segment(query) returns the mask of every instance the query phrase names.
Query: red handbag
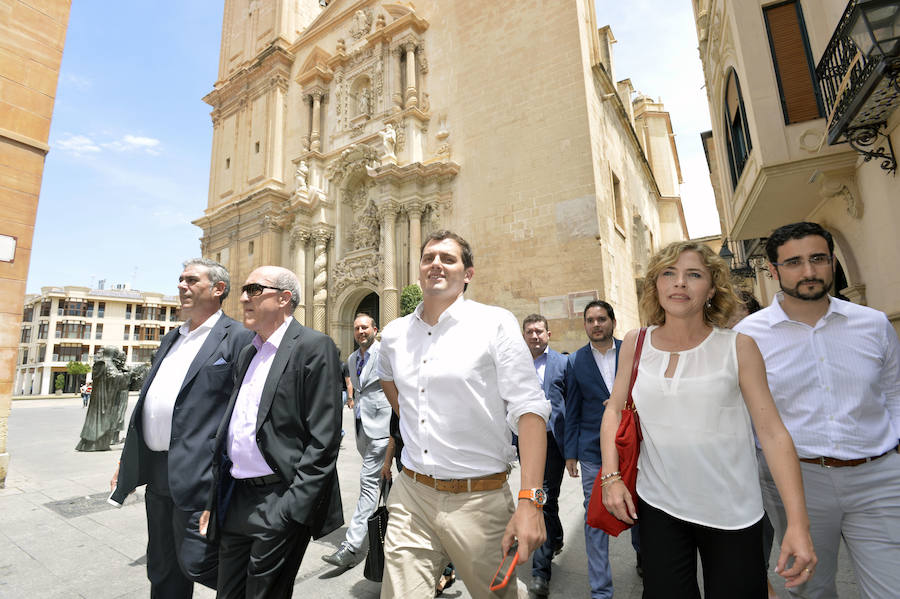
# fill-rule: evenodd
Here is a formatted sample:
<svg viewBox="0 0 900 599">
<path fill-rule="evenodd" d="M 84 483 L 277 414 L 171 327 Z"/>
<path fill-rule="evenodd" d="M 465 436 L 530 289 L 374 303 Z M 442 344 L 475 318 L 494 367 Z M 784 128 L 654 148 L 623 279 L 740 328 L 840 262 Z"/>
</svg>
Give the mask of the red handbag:
<svg viewBox="0 0 900 599">
<path fill-rule="evenodd" d="M 637 465 L 642 437 L 639 418 L 632 396 L 632 391 L 637 376 L 639 363 L 647 328 L 642 326 L 637 339 L 627 399 L 621 414 L 621 420 L 615 438 L 615 444 L 619 457 L 619 470 L 621 478 L 631 495 L 634 505 L 637 505 L 636 483 L 637 473 Z M 586 520 L 590 527 L 601 529 L 614 537 L 633 526 L 618 519 L 607 510 L 602 501 L 602 470 L 595 479 L 587 511 Z"/>
</svg>

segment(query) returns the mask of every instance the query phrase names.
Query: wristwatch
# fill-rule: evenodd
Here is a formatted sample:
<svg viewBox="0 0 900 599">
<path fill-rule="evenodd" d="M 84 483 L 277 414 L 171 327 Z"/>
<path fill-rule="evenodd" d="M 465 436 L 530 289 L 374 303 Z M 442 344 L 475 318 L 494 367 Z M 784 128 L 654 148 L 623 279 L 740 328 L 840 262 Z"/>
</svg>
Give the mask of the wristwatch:
<svg viewBox="0 0 900 599">
<path fill-rule="evenodd" d="M 532 501 L 535 506 L 540 509 L 546 504 L 547 496 L 543 488 L 534 488 L 532 489 L 523 489 L 519 491 L 518 499 L 526 499 Z"/>
</svg>

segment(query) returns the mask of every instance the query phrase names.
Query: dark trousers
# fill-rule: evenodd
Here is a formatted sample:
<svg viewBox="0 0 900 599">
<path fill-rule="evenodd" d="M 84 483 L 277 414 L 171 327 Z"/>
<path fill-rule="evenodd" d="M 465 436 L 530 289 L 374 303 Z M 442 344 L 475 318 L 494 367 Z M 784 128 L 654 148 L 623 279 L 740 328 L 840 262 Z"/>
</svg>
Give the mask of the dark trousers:
<svg viewBox="0 0 900 599">
<path fill-rule="evenodd" d="M 151 599 L 191 599 L 193 592 L 193 583 L 198 582 L 215 590 L 217 575 L 217 548 L 198 533 L 198 523 L 200 512 L 184 511 L 175 506 L 169 490 L 167 467 L 167 452 L 157 452 L 145 451 L 143 455 L 148 461 L 149 480 L 145 494 L 145 504 L 148 526 L 147 571 L 151 586 Z"/>
<path fill-rule="evenodd" d="M 217 599 L 241 599 L 245 598 L 270 599 L 291 598 L 296 576 L 310 539 L 310 528 L 294 522 L 283 523 L 277 509 L 277 504 L 287 487 L 281 483 L 259 487 L 237 480 L 220 533 L 219 572 Z"/>
<path fill-rule="evenodd" d="M 543 487 L 547 495 L 547 501 L 543 509 L 544 519 L 547 537 L 545 542 L 534 551 L 532 569 L 532 576 L 536 576 L 547 580 L 551 580 L 551 562 L 555 551 L 563 545 L 563 529 L 559 516 L 559 499 L 561 484 L 565 470 L 565 460 L 552 433 L 547 431 L 547 455 L 545 465 Z"/>
<path fill-rule="evenodd" d="M 699 599 L 701 595 L 697 583 L 697 554 L 699 550 L 703 574 L 704 595 L 705 599 L 763 599 L 767 596 L 766 575 L 762 552 L 762 520 L 745 529 L 725 530 L 708 527 L 680 520 L 647 504 L 639 497 L 638 512 L 641 520 L 644 599 Z"/>
</svg>

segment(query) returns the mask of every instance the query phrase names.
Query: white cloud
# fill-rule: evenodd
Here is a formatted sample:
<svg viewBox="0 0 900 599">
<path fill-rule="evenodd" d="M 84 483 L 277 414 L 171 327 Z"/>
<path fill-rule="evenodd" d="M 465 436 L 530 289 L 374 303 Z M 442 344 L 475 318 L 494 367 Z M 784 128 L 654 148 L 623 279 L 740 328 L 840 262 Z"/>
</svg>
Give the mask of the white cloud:
<svg viewBox="0 0 900 599">
<path fill-rule="evenodd" d="M 159 155 L 160 140 L 153 138 L 126 134 L 121 139 L 100 144 L 105 148 L 118 152 L 134 151 L 138 151 L 142 150 L 151 155 Z"/>
<path fill-rule="evenodd" d="M 75 135 L 67 134 L 67 137 L 57 140 L 53 145 L 57 148 L 63 151 L 78 155 L 89 153 L 96 153 L 101 151 L 101 148 L 89 137 L 82 135 Z"/>
<path fill-rule="evenodd" d="M 84 91 L 88 89 L 92 86 L 92 82 L 89 78 L 70 73 L 65 75 L 65 81 L 77 90 Z"/>
</svg>

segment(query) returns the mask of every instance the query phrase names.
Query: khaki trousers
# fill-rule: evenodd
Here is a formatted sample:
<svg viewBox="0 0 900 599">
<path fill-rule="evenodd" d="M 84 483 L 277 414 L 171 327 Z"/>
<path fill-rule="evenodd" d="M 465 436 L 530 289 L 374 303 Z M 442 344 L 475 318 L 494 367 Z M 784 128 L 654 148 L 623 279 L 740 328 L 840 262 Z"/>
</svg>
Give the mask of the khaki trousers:
<svg viewBox="0 0 900 599">
<path fill-rule="evenodd" d="M 504 590 L 496 592 L 489 591 L 490 583 L 502 559 L 501 543 L 505 529 L 514 511 L 514 504 L 508 484 L 497 490 L 454 494 L 435 490 L 413 480 L 404 474 L 397 474 L 388 501 L 389 518 L 385 542 L 385 568 L 381 594 L 382 599 L 407 598 L 433 598 L 437 581 L 442 570 L 451 561 L 473 598 L 514 598 L 518 596 L 518 582 L 512 578 Z"/>
</svg>

